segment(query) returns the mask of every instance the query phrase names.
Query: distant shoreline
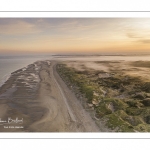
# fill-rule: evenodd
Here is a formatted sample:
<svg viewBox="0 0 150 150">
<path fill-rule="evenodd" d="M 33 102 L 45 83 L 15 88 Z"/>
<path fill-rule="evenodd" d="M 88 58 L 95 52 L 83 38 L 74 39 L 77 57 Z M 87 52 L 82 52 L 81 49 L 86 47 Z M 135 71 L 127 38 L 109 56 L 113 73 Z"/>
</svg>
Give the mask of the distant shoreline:
<svg viewBox="0 0 150 150">
<path fill-rule="evenodd" d="M 105 56 L 148 56 L 149 55 L 150 57 L 150 54 L 55 54 L 57 55 L 53 55 L 51 56 L 58 57 L 56 56 L 63 57 L 71 57 L 69 56 L 74 57 L 84 57 L 82 56 L 88 57 L 92 57 Z"/>
</svg>

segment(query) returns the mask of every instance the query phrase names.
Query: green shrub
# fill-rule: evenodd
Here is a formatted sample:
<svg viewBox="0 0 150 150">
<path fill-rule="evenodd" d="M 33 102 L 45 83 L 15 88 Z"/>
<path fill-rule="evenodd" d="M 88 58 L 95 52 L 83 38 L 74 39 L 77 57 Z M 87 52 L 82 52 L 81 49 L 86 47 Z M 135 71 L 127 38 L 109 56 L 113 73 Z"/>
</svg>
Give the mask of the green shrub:
<svg viewBox="0 0 150 150">
<path fill-rule="evenodd" d="M 103 118 L 105 118 L 107 120 L 106 125 L 110 128 L 114 130 L 116 130 L 120 132 L 133 132 L 134 127 L 125 121 L 119 116 L 115 113 L 111 113 L 113 114 L 107 115 Z"/>
<path fill-rule="evenodd" d="M 115 111 L 118 110 L 124 110 L 129 106 L 124 102 L 123 101 L 123 100 L 112 98 L 104 98 L 103 101 L 108 102 L 112 102 L 112 103 L 114 107 Z"/>
<path fill-rule="evenodd" d="M 143 109 L 141 109 L 133 107 L 129 107 L 126 109 L 126 113 L 129 115 L 134 115 L 132 116 L 140 115 L 142 113 Z"/>
</svg>

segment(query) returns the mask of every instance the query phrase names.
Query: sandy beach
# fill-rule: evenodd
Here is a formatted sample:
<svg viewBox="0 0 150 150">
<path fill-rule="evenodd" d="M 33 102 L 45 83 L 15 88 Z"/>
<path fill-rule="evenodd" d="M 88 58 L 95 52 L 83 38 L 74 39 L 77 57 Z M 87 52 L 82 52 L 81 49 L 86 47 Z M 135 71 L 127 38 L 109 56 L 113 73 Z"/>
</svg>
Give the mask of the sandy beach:
<svg viewBox="0 0 150 150">
<path fill-rule="evenodd" d="M 28 65 L 26 68 L 20 69 L 12 73 L 11 76 L 0 89 L 0 119 L 1 117 L 0 124 L 0 132 L 99 132 L 100 130 L 95 123 L 90 115 L 83 107 L 79 101 L 76 97 L 73 92 L 71 92 L 59 76 L 56 71 L 56 66 L 57 62 L 53 61 L 38 61 L 33 64 Z"/>
</svg>

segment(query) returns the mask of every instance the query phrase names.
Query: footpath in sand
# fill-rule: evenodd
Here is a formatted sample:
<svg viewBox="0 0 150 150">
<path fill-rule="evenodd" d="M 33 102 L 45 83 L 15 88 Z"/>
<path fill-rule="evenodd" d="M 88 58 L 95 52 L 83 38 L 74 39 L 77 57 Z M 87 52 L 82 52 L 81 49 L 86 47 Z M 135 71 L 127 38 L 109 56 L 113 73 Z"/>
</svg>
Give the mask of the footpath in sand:
<svg viewBox="0 0 150 150">
<path fill-rule="evenodd" d="M 53 61 L 40 61 L 28 66 L 27 68 L 21 69 L 13 73 L 9 80 L 0 88 L 0 119 L 1 117 L 0 124 L 0 131 L 9 132 L 14 132 L 12 131 L 19 132 L 98 132 L 100 131 L 94 121 L 86 110 L 82 106 L 79 101 L 75 96 L 68 88 L 59 76 L 56 71 L 56 66 L 57 62 Z M 9 123 L 7 122 L 9 117 Z"/>
</svg>

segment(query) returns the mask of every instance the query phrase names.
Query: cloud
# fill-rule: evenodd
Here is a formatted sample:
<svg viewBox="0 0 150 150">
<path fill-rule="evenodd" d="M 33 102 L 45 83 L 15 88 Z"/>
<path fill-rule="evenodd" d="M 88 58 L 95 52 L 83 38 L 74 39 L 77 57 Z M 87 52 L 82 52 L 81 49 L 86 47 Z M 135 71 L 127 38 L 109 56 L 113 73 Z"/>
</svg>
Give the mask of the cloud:
<svg viewBox="0 0 150 150">
<path fill-rule="evenodd" d="M 142 36 L 139 36 L 133 33 L 127 33 L 127 37 L 130 38 L 142 38 Z"/>
<path fill-rule="evenodd" d="M 93 29 L 97 27 L 99 27 L 99 25 L 92 22 L 85 22 L 84 23 L 85 19 L 59 19 L 61 20 L 57 19 L 53 19 L 55 20 L 44 20 L 44 22 L 40 25 L 43 26 L 44 26 L 50 29 L 56 30 L 62 32 L 73 32 L 88 31 L 91 29 Z"/>
<path fill-rule="evenodd" d="M 28 34 L 37 33 L 41 31 L 40 29 L 36 27 L 37 26 L 31 23 L 26 22 L 22 20 L 15 20 L 7 22 L 7 24 L 0 24 L 0 34 L 5 35 L 17 35 Z"/>
<path fill-rule="evenodd" d="M 140 36 L 134 33 L 127 33 L 127 37 L 129 38 L 136 39 L 135 42 L 138 43 L 146 44 L 150 44 L 150 42 L 149 35 L 147 33 Z"/>
<path fill-rule="evenodd" d="M 150 44 L 150 39 L 141 39 L 136 42 L 139 42 L 145 44 Z"/>
</svg>

